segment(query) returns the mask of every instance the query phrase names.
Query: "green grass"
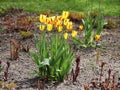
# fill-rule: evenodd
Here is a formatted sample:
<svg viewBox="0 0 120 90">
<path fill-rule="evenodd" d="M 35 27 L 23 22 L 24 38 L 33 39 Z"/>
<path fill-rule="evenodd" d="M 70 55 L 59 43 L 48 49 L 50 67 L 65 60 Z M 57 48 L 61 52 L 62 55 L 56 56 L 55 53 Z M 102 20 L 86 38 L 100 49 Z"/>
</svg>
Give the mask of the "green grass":
<svg viewBox="0 0 120 90">
<path fill-rule="evenodd" d="M 87 0 L 88 2 L 86 5 L 86 0 L 0 0 L 0 8 L 2 8 L 6 9 L 11 7 L 16 8 L 22 8 L 26 10 L 27 11 L 40 13 L 42 11 L 51 10 L 59 13 L 60 12 L 64 10 L 67 10 L 77 12 L 83 12 L 92 8 L 92 10 L 94 10 L 98 9 L 99 5 L 99 1 L 101 1 L 101 11 L 102 11 L 104 15 L 116 16 L 120 16 L 120 1 L 118 0 Z"/>
</svg>

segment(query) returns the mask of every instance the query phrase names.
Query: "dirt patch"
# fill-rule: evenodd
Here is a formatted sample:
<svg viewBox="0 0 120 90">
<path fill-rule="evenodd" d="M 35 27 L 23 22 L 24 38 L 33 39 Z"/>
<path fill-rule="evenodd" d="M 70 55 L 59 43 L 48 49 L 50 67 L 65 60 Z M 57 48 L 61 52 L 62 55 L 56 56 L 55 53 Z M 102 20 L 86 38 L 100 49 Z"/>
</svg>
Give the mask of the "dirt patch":
<svg viewBox="0 0 120 90">
<path fill-rule="evenodd" d="M 68 80 L 66 80 L 62 83 L 57 84 L 53 82 L 51 83 L 46 83 L 45 86 L 45 90 L 83 90 L 83 84 L 85 84 L 90 83 L 91 79 L 95 78 L 95 77 L 99 76 L 100 67 L 99 69 L 100 64 L 96 65 L 96 52 L 99 51 L 100 53 L 99 63 L 101 62 L 105 62 L 107 63 L 104 68 L 104 78 L 106 77 L 108 69 L 110 68 L 112 69 L 112 73 L 116 73 L 116 83 L 119 82 L 120 82 L 120 24 L 118 23 L 116 27 L 112 29 L 104 29 L 102 35 L 102 37 L 100 41 L 103 45 L 103 46 L 99 48 L 99 47 L 95 49 L 91 48 L 80 48 L 76 46 L 74 52 L 76 56 L 80 56 L 81 59 L 80 64 L 80 73 L 78 77 L 76 82 L 74 84 L 72 83 Z M 22 50 L 19 51 L 19 59 L 16 61 L 11 61 L 10 58 L 10 39 L 16 39 L 23 45 L 29 44 L 30 48 L 31 49 L 35 50 L 35 43 L 34 38 L 22 39 L 22 38 L 18 31 L 11 32 L 5 29 L 4 25 L 2 24 L 4 23 L 3 18 L 7 16 L 14 20 L 16 19 L 18 15 L 21 15 L 27 17 L 29 16 L 36 17 L 38 16 L 35 14 L 30 13 L 26 13 L 26 12 L 22 10 L 20 11 L 14 11 L 14 14 L 10 11 L 6 14 L 0 17 L 0 28 L 4 29 L 4 31 L 0 32 L 0 57 L 4 65 L 8 60 L 10 62 L 9 75 L 8 81 L 11 82 L 15 82 L 18 86 L 19 87 L 14 90 L 37 90 L 37 83 L 38 77 L 34 76 L 32 73 L 32 71 L 36 69 L 36 66 L 33 61 L 29 53 Z M 34 22 L 33 25 L 30 30 L 32 32 L 38 36 L 40 35 L 40 33 L 38 27 L 37 28 L 38 22 Z M 108 16 L 104 18 L 107 19 L 111 19 L 116 22 L 120 22 L 120 19 L 115 17 L 108 17 Z M 3 71 L 0 76 L 0 79 L 4 80 L 3 79 Z M 73 67 L 75 67 L 74 62 L 73 60 Z"/>
</svg>

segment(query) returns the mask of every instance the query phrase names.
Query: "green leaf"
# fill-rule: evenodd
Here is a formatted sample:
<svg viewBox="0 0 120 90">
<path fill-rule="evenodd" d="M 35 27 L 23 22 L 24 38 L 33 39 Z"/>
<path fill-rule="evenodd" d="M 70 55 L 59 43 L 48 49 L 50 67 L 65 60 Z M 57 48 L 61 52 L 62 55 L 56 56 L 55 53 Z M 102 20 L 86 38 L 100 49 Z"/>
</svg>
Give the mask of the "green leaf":
<svg viewBox="0 0 120 90">
<path fill-rule="evenodd" d="M 39 59 L 37 55 L 34 51 L 30 50 L 30 52 L 29 50 L 30 54 L 33 58 L 34 62 L 38 65 L 40 64 L 39 61 Z"/>
<path fill-rule="evenodd" d="M 94 32 L 91 32 L 90 39 L 89 38 L 89 42 L 91 45 L 94 41 Z"/>
<path fill-rule="evenodd" d="M 86 45 L 80 40 L 76 38 L 73 38 L 73 43 L 74 41 L 77 45 L 78 43 L 78 46 L 86 47 Z"/>
<path fill-rule="evenodd" d="M 45 67 L 43 66 L 49 65 L 49 59 L 46 59 L 42 61 L 38 66 L 38 68 Z"/>
</svg>

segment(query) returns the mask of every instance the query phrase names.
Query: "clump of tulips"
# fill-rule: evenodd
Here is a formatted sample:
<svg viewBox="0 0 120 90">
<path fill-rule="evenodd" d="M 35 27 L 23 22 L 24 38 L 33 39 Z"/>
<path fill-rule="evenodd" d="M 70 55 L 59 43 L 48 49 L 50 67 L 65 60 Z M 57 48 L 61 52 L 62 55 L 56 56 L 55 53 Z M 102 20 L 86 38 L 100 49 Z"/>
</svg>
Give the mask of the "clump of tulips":
<svg viewBox="0 0 120 90">
<path fill-rule="evenodd" d="M 62 15 L 56 16 L 51 16 L 49 17 L 45 15 L 41 14 L 40 13 L 40 17 L 39 20 L 40 18 L 40 23 L 41 23 L 39 27 L 40 30 L 43 31 L 45 30 L 50 31 L 48 32 L 55 30 L 53 31 L 63 32 L 63 35 L 65 39 L 68 39 L 69 35 L 70 32 L 72 37 L 76 37 L 77 35 L 77 30 L 73 29 L 73 25 L 72 20 L 71 22 L 69 18 L 68 20 L 69 14 L 69 12 L 68 11 L 64 11 L 63 10 Z"/>
<path fill-rule="evenodd" d="M 68 43 L 62 36 L 58 36 L 57 34 L 50 37 L 48 41 L 45 35 L 46 34 L 42 34 L 40 40 L 37 39 L 37 37 L 35 37 L 36 45 L 36 50 L 37 50 L 36 52 L 32 50 L 30 50 L 30 53 L 34 61 L 37 66 L 38 70 L 35 70 L 35 74 L 37 74 L 40 78 L 40 80 L 47 81 L 64 81 L 64 80 L 67 76 L 70 70 L 72 65 L 72 61 L 74 57 L 73 52 Z"/>
<path fill-rule="evenodd" d="M 80 25 L 79 28 L 82 32 L 82 36 L 84 37 L 84 40 L 82 40 L 78 38 L 73 38 L 73 41 L 79 45 L 79 46 L 86 47 L 96 47 L 98 45 L 98 41 L 100 40 L 102 30 L 103 30 L 104 23 L 102 19 L 102 14 L 99 14 L 95 17 L 94 17 L 89 13 L 91 12 L 87 12 L 84 19 L 82 19 L 82 21 L 83 25 Z"/>
<path fill-rule="evenodd" d="M 61 15 L 55 16 L 47 16 L 42 14 L 41 13 L 39 18 L 40 22 L 40 26 L 39 27 L 40 31 L 44 31 L 47 30 L 48 32 L 53 31 L 55 31 L 63 33 L 63 35 L 64 39 L 68 39 L 71 36 L 72 37 L 74 42 L 78 44 L 79 46 L 86 47 L 93 46 L 91 47 L 95 47 L 97 46 L 97 42 L 100 40 L 101 34 L 100 36 L 104 23 L 103 25 L 102 19 L 102 15 L 100 14 L 97 15 L 99 16 L 93 17 L 90 13 L 90 12 L 87 13 L 82 21 L 83 24 L 79 25 L 78 24 L 78 28 L 79 30 L 74 29 L 73 22 L 68 18 L 70 13 L 67 11 L 63 11 Z M 82 32 L 84 39 L 85 40 L 82 40 L 78 37 L 76 36 L 80 36 L 78 34 L 78 31 Z M 97 23 L 97 29 L 94 28 Z"/>
</svg>

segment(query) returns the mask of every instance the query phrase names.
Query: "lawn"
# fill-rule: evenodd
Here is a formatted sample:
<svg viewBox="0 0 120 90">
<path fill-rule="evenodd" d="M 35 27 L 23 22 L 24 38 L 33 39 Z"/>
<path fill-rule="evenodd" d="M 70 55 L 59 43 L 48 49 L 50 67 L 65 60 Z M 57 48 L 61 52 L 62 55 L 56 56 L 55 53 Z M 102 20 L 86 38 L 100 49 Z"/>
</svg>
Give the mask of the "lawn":
<svg viewBox="0 0 120 90">
<path fill-rule="evenodd" d="M 86 1 L 86 0 L 60 0 L 62 1 L 58 0 L 37 0 L 31 1 L 33 0 L 29 1 L 31 0 L 0 0 L 0 9 L 6 9 L 11 7 L 16 8 L 22 8 L 26 10 L 26 11 L 35 12 L 39 13 L 39 12 L 48 10 L 58 12 L 62 12 L 60 11 L 66 10 L 74 12 L 84 12 L 84 11 L 92 9 L 93 10 L 97 10 L 99 6 L 99 1 L 100 1 L 101 5 L 102 14 L 103 12 L 105 16 L 106 15 L 115 16 L 120 16 L 120 1 L 118 0 L 91 0 L 87 0 L 87 4 Z"/>
</svg>

